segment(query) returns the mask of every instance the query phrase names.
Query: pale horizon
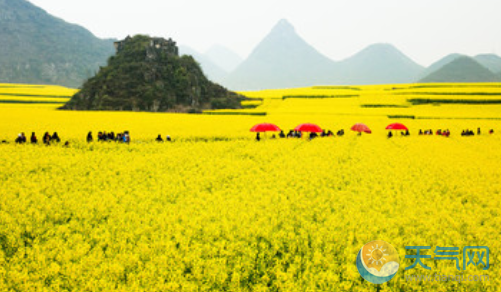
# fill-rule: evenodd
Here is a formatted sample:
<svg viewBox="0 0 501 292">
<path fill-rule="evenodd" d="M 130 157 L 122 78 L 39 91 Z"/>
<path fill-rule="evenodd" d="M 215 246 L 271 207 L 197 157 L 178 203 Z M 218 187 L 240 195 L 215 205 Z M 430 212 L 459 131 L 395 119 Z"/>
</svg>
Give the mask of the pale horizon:
<svg viewBox="0 0 501 292">
<path fill-rule="evenodd" d="M 180 45 L 188 46 L 202 53 L 214 45 L 223 45 L 245 59 L 280 19 L 287 19 L 302 38 L 321 53 L 335 61 L 347 58 L 376 43 L 390 43 L 420 65 L 428 66 L 449 54 L 456 53 L 472 56 L 480 54 L 501 54 L 501 27 L 496 19 L 501 7 L 501 2 L 493 0 L 474 1 L 468 0 L 459 0 L 407 2 L 394 0 L 372 1 L 367 0 L 331 2 L 323 0 L 312 2 L 278 0 L 270 2 L 260 0 L 240 3 L 227 0 L 218 0 L 209 2 L 194 0 L 176 2 L 153 0 L 138 2 L 83 0 L 64 1 L 54 0 L 29 0 L 30 2 L 61 19 L 84 27 L 100 38 L 110 38 L 123 39 L 128 35 L 143 34 L 174 39 Z"/>
</svg>

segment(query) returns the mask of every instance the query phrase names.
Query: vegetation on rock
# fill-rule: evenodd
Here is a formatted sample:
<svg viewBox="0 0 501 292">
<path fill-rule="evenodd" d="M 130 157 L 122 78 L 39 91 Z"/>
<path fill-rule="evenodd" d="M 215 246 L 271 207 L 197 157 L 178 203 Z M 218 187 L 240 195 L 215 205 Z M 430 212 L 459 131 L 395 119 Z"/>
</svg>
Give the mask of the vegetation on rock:
<svg viewBox="0 0 501 292">
<path fill-rule="evenodd" d="M 227 90 L 223 87 L 208 80 L 197 62 L 190 56 L 179 56 L 178 49 L 175 42 L 170 39 L 155 38 L 139 35 L 116 43 L 117 54 L 108 60 L 108 66 L 101 68 L 97 75 L 89 79 L 82 88 L 63 108 L 77 110 L 104 110 L 169 112 L 199 112 L 204 109 L 240 108 L 240 102 L 244 97 Z"/>
</svg>

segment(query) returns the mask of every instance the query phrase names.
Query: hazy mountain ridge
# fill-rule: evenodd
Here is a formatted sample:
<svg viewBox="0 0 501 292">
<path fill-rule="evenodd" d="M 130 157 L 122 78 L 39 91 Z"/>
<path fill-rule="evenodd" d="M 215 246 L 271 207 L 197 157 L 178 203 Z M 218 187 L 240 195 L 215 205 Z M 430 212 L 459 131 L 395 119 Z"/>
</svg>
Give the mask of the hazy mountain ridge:
<svg viewBox="0 0 501 292">
<path fill-rule="evenodd" d="M 346 59 L 336 62 L 322 54 L 297 34 L 293 26 L 286 20 L 281 20 L 255 48 L 249 56 L 244 60 L 226 48 L 216 45 L 202 54 L 186 46 L 180 48 L 182 53 L 193 56 L 202 67 L 208 78 L 234 90 L 252 90 L 270 88 L 284 88 L 331 84 L 363 84 L 408 83 L 423 80 L 464 55 L 452 54 L 445 57 L 425 69 L 390 44 L 374 44 Z M 111 40 L 100 40 L 87 30 L 77 25 L 67 23 L 24 0 L 0 0 L 0 37 L 2 41 L 0 55 L 0 82 L 54 84 L 78 88 L 86 79 L 91 78 L 114 52 Z M 472 57 L 479 65 L 496 76 L 496 81 L 501 81 L 501 57 L 493 54 L 483 54 Z M 476 70 L 463 73 L 463 77 L 470 76 L 469 80 L 492 80 L 492 75 L 471 65 L 467 66 L 452 66 L 457 70 Z M 454 73 L 449 69 L 440 73 L 440 79 L 456 80 L 460 73 Z M 447 79 L 445 73 L 452 75 Z"/>
<path fill-rule="evenodd" d="M 180 55 L 187 55 L 191 56 L 199 63 L 202 68 L 204 73 L 205 73 L 206 77 L 215 82 L 221 83 L 228 74 L 228 72 L 219 66 L 212 60 L 207 56 L 187 46 L 181 45 L 183 46 L 179 46 L 179 51 Z"/>
<path fill-rule="evenodd" d="M 429 80 L 442 80 L 438 82 L 496 82 L 501 81 L 501 57 L 494 54 L 484 54 L 471 57 L 460 54 L 450 54 L 427 67 L 423 67 L 408 57 L 391 44 L 380 43 L 369 46 L 349 58 L 336 62 L 321 54 L 308 44 L 297 34 L 291 24 L 282 19 L 272 30 L 256 47 L 251 54 L 235 71 L 228 73 L 226 78 L 221 79 L 222 84 L 234 90 L 255 90 L 267 88 L 278 88 L 299 87 L 326 84 L 345 84 L 349 85 L 411 83 Z M 447 65 L 462 57 L 470 58 L 479 66 L 464 61 L 442 70 Z M 437 71 L 441 72 L 433 76 Z"/>
<path fill-rule="evenodd" d="M 501 73 L 501 57 L 494 54 L 482 54 L 474 57 L 475 60 L 488 69 L 492 72 L 495 73 Z"/>
<path fill-rule="evenodd" d="M 276 88 L 299 87 L 326 84 L 371 84 L 394 83 L 409 83 L 415 81 L 424 68 L 412 60 L 390 44 L 374 44 L 349 58 L 336 62 L 321 54 L 298 35 L 292 25 L 285 20 L 281 20 L 271 31 L 256 47 L 248 58 L 234 71 L 229 74 L 227 78 L 223 80 L 222 84 L 234 90 L 256 90 L 266 88 Z"/>
<path fill-rule="evenodd" d="M 433 72 L 427 76 L 417 81 L 423 83 L 438 82 L 494 82 L 501 81 L 495 74 L 475 60 L 474 58 L 466 56 L 459 56 L 439 69 Z"/>
<path fill-rule="evenodd" d="M 206 56 L 214 63 L 221 68 L 227 72 L 232 72 L 239 65 L 243 62 L 243 59 L 237 54 L 225 47 L 220 45 L 215 45 L 205 52 L 205 56 Z"/>
<path fill-rule="evenodd" d="M 349 58 L 335 62 L 321 54 L 303 40 L 286 20 L 281 20 L 255 49 L 252 53 L 235 71 L 230 73 L 227 78 L 223 80 L 223 85 L 235 90 L 254 90 L 266 88 L 276 88 L 297 87 L 327 84 L 345 84 L 349 85 L 410 83 L 422 80 L 430 80 L 426 78 L 464 55 L 452 54 L 443 58 L 426 68 L 415 62 L 400 51 L 391 44 L 375 44 L 371 45 Z M 461 82 L 456 80 L 464 80 L 464 82 L 492 82 L 501 81 L 500 77 L 489 73 L 497 73 L 501 71 L 501 57 L 493 54 L 485 54 L 474 57 L 476 66 L 469 62 L 461 62 L 430 78 L 433 79 L 440 75 L 440 80 L 449 80 L 449 82 Z"/>
<path fill-rule="evenodd" d="M 456 59 L 465 55 L 454 53 L 446 56 L 433 63 L 422 71 L 419 75 L 417 79 L 418 80 L 420 80 L 435 72 L 439 70 L 446 65 L 452 62 Z"/>
<path fill-rule="evenodd" d="M 241 64 L 224 80 L 223 84 L 229 88 L 241 90 L 249 90 L 269 88 L 282 88 L 308 86 L 314 84 L 328 84 L 331 76 L 335 73 L 334 68 L 335 62 L 324 56 L 298 36 L 293 27 L 285 20 L 281 20 L 271 31 L 254 49 L 248 58 Z"/>
<path fill-rule="evenodd" d="M 431 65 L 422 72 L 416 82 L 434 82 L 431 80 L 441 80 L 435 82 L 501 82 L 501 57 L 494 54 L 484 54 L 473 57 L 456 53 L 454 54 L 450 54 Z M 446 66 L 454 62 L 453 66 L 446 67 Z M 463 58 L 463 61 L 456 62 L 457 60 Z"/>
<path fill-rule="evenodd" d="M 353 56 L 338 63 L 339 76 L 337 76 L 336 83 L 348 84 L 401 83 L 406 83 L 411 82 L 425 69 L 423 67 L 406 56 L 392 45 L 388 44 L 374 44 L 364 49 Z"/>
<path fill-rule="evenodd" d="M 52 16 L 43 10 L 24 0 L 0 0 L 0 36 L 2 49 L 0 53 L 0 82 L 51 84 L 55 84 L 73 87 L 78 87 L 88 78 L 94 75 L 100 66 L 106 63 L 107 58 L 114 53 L 113 40 L 102 40 L 96 37 L 83 27 L 68 23 L 58 18 Z"/>
</svg>

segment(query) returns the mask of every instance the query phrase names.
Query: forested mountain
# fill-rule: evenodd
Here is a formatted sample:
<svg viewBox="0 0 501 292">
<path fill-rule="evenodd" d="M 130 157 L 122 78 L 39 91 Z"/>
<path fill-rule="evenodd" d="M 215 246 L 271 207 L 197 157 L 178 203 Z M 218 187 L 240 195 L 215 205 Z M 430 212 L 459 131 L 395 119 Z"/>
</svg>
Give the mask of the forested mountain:
<svg viewBox="0 0 501 292">
<path fill-rule="evenodd" d="M 107 58 L 114 53 L 113 40 L 103 40 L 96 37 L 86 29 L 77 25 L 71 24 L 50 15 L 43 10 L 24 0 L 0 0 L 0 82 L 47 84 L 54 84 L 72 87 L 79 87 L 88 78 L 94 75 L 100 66 L 106 63 Z"/>
</svg>

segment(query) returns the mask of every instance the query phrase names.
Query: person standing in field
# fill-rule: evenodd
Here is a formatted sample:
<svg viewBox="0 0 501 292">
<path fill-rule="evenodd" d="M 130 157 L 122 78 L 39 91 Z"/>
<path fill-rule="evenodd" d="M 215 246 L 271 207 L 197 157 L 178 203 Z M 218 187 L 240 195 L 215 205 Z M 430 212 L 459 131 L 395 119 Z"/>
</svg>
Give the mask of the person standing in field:
<svg viewBox="0 0 501 292">
<path fill-rule="evenodd" d="M 26 142 L 26 137 L 25 139 L 24 133 L 20 133 L 16 139 L 15 142 L 19 144 L 22 144 Z"/>
<path fill-rule="evenodd" d="M 126 143 L 130 143 L 131 140 L 130 137 L 129 131 L 125 131 L 123 137 L 123 142 Z"/>
<path fill-rule="evenodd" d="M 256 141 L 260 141 L 261 140 L 260 135 L 260 133 L 257 133 L 256 137 Z"/>
<path fill-rule="evenodd" d="M 33 144 L 37 144 L 38 140 L 35 134 L 35 132 L 32 132 L 32 134 L 30 138 L 30 142 Z"/>
<path fill-rule="evenodd" d="M 92 133 L 90 130 L 89 132 L 86 139 L 88 143 L 93 142 L 93 138 Z"/>
<path fill-rule="evenodd" d="M 157 142 L 164 142 L 161 136 L 161 134 L 159 134 L 157 138 L 154 140 Z"/>
<path fill-rule="evenodd" d="M 51 138 L 51 140 L 57 142 L 58 144 L 61 140 L 59 137 L 57 132 L 54 132 Z"/>
<path fill-rule="evenodd" d="M 43 143 L 47 145 L 51 144 L 50 143 L 51 137 L 49 133 L 47 131 L 44 135 L 43 139 Z"/>
</svg>

